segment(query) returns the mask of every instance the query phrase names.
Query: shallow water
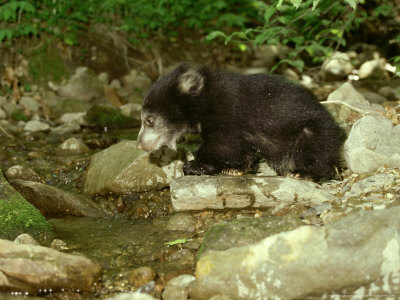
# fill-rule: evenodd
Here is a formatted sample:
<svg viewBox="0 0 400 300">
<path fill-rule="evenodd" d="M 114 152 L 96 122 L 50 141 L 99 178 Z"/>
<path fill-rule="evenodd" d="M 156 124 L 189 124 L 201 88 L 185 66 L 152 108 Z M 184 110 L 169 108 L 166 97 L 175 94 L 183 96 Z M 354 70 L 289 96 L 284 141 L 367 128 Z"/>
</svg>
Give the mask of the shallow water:
<svg viewBox="0 0 400 300">
<path fill-rule="evenodd" d="M 167 262 L 164 258 L 164 252 L 169 250 L 167 243 L 183 238 L 190 238 L 191 234 L 183 232 L 169 231 L 164 229 L 169 218 L 155 219 L 145 219 L 111 218 L 106 219 L 102 218 L 88 218 L 66 217 L 64 218 L 50 219 L 49 222 L 53 226 L 56 238 L 60 239 L 67 243 L 69 253 L 77 252 L 82 253 L 88 257 L 97 261 L 102 265 L 104 277 L 109 278 L 141 266 L 148 266 L 152 268 L 159 274 L 164 274 L 177 270 L 176 262 Z"/>
</svg>

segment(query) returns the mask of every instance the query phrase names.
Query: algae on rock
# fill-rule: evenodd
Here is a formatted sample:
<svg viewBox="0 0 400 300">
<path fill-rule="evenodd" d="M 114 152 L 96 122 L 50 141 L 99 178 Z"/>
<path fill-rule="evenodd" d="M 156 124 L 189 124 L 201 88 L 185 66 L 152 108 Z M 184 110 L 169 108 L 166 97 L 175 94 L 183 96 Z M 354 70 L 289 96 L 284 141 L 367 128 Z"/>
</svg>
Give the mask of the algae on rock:
<svg viewBox="0 0 400 300">
<path fill-rule="evenodd" d="M 49 240 L 53 237 L 53 233 L 51 225 L 46 220 L 37 209 L 22 197 L 17 191 L 12 188 L 3 175 L 0 170 L 0 238 L 12 240 L 22 233 L 27 233 L 36 239 L 43 242 Z"/>
</svg>

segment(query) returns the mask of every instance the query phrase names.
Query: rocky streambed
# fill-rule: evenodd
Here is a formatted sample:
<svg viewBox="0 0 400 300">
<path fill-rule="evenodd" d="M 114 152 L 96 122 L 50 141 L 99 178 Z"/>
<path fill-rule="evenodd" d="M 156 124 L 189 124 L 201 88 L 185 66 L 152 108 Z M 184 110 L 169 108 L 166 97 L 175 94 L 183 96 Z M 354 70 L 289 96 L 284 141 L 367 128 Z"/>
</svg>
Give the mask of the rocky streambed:
<svg viewBox="0 0 400 300">
<path fill-rule="evenodd" d="M 111 81 L 103 74 L 98 75 L 82 67 L 63 85 L 51 84 L 49 89 L 33 88 L 17 100 L 13 95 L 0 96 L 0 168 L 0 297 L 22 297 L 60 299 L 206 299 L 250 299 L 322 297 L 328 298 L 349 297 L 399 296 L 398 281 L 400 274 L 399 206 L 400 202 L 400 106 L 395 100 L 400 98 L 399 79 L 388 80 L 389 76 L 382 59 L 372 59 L 370 70 L 360 61 L 356 71 L 348 66 L 341 55 L 322 67 L 327 77 L 336 78 L 318 87 L 303 78 L 302 83 L 312 88 L 348 135 L 343 148 L 343 164 L 333 180 L 317 183 L 295 177 L 278 177 L 265 163 L 261 163 L 257 173 L 240 176 L 182 176 L 182 164 L 193 157 L 191 153 L 199 143 L 198 136 L 187 136 L 176 152 L 165 148 L 150 154 L 135 148 L 139 123 L 141 91 L 145 91 L 151 82 L 143 73 L 133 71 L 120 81 Z M 357 72 L 362 81 L 343 80 Z"/>
</svg>

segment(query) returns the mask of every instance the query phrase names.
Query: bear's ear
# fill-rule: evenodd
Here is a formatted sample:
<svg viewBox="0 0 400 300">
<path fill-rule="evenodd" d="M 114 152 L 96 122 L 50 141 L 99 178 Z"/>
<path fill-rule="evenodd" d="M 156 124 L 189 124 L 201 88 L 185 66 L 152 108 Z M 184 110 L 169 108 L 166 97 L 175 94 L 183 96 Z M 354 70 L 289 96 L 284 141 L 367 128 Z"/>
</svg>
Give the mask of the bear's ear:
<svg viewBox="0 0 400 300">
<path fill-rule="evenodd" d="M 204 79 L 202 75 L 197 71 L 192 69 L 190 69 L 184 73 L 179 77 L 178 82 L 178 87 L 180 91 L 184 94 L 194 95 L 192 96 L 198 95 L 201 91 L 203 87 L 204 83 Z"/>
</svg>

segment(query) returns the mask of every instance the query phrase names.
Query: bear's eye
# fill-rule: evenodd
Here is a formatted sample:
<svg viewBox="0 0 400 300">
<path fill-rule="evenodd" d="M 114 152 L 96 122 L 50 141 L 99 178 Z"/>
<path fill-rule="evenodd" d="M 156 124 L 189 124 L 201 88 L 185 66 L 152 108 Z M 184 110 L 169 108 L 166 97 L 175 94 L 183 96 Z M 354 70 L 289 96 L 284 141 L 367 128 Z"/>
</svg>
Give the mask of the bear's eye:
<svg viewBox="0 0 400 300">
<path fill-rule="evenodd" d="M 145 120 L 145 124 L 150 127 L 153 127 L 154 125 L 154 117 L 147 117 Z"/>
</svg>

